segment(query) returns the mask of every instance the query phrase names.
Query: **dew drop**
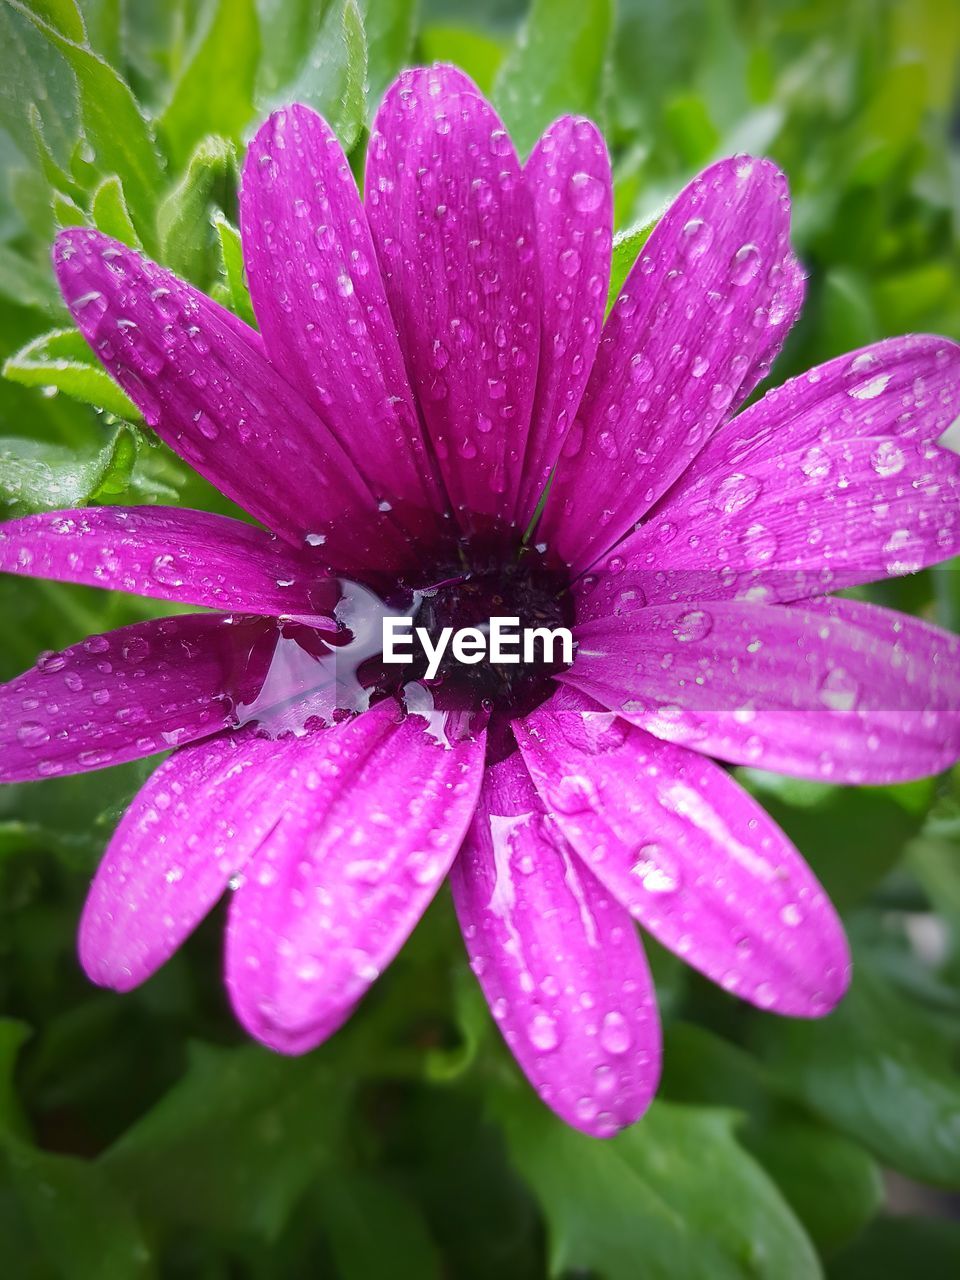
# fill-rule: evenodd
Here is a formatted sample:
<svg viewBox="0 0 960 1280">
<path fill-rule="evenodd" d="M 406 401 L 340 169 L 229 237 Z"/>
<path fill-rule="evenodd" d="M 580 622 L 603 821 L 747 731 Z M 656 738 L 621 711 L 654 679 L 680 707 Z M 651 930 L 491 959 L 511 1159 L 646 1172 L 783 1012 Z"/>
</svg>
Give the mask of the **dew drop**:
<svg viewBox="0 0 960 1280">
<path fill-rule="evenodd" d="M 673 635 L 676 640 L 683 643 L 698 641 L 704 638 L 710 633 L 713 623 L 712 615 L 703 610 L 692 610 L 681 614 L 673 628 Z"/>
<path fill-rule="evenodd" d="M 668 894 L 676 892 L 680 885 L 681 878 L 679 868 L 657 843 L 646 843 L 637 849 L 635 855 L 636 859 L 631 868 L 631 873 L 639 878 L 643 887 L 649 894 Z"/>
<path fill-rule="evenodd" d="M 733 514 L 745 508 L 757 499 L 762 489 L 761 482 L 756 478 L 740 473 L 734 473 L 719 481 L 713 492 L 713 501 L 718 510 L 726 514 Z"/>
<path fill-rule="evenodd" d="M 891 440 L 884 440 L 879 443 L 872 453 L 871 458 L 871 465 L 876 474 L 882 478 L 887 478 L 899 474 L 906 464 L 904 452 L 897 443 Z"/>
<path fill-rule="evenodd" d="M 756 278 L 759 272 L 761 264 L 761 253 L 756 244 L 748 243 L 740 247 L 734 255 L 731 264 L 731 282 L 737 285 L 746 285 Z"/>
<path fill-rule="evenodd" d="M 66 664 L 66 657 L 61 653 L 57 653 L 50 650 L 40 654 L 37 660 L 36 665 L 39 670 L 45 673 L 55 673 L 63 670 Z"/>
<path fill-rule="evenodd" d="M 560 1038 L 555 1019 L 545 1013 L 539 1013 L 533 1019 L 528 1030 L 530 1041 L 534 1048 L 542 1052 L 549 1052 L 557 1048 Z"/>
<path fill-rule="evenodd" d="M 570 191 L 572 203 L 578 211 L 588 213 L 598 209 L 604 197 L 604 186 L 598 179 L 587 173 L 581 171 L 573 174 L 570 180 Z"/>
<path fill-rule="evenodd" d="M 181 586 L 184 581 L 177 568 L 175 557 L 171 554 L 160 554 L 153 560 L 151 571 L 153 577 L 160 584 L 173 587 Z"/>
<path fill-rule="evenodd" d="M 600 1043 L 607 1052 L 619 1055 L 627 1052 L 632 1045 L 632 1037 L 630 1029 L 624 1016 L 619 1011 L 611 1011 L 604 1016 L 600 1032 Z"/>
<path fill-rule="evenodd" d="M 853 398 L 859 400 L 868 400 L 876 398 L 883 392 L 890 380 L 891 374 L 879 374 L 856 387 L 849 389 L 848 394 Z"/>
<path fill-rule="evenodd" d="M 580 268 L 581 262 L 581 258 L 579 252 L 574 248 L 568 248 L 559 255 L 558 263 L 561 273 L 568 278 L 572 278 L 576 276 Z"/>
<path fill-rule="evenodd" d="M 41 724 L 35 721 L 25 721 L 17 728 L 17 740 L 24 747 L 34 749 L 44 745 L 49 741 L 50 737 L 49 731 Z"/>
<path fill-rule="evenodd" d="M 712 226 L 704 220 L 699 218 L 692 218 L 684 226 L 682 230 L 682 249 L 689 260 L 694 261 L 700 258 L 709 249 L 714 237 L 714 232 Z"/>
<path fill-rule="evenodd" d="M 833 710 L 843 713 L 853 711 L 859 694 L 859 685 L 843 667 L 835 667 L 827 673 L 821 682 L 818 695 L 821 702 Z"/>
<path fill-rule="evenodd" d="M 599 1109 L 599 1105 L 594 1098 L 583 1096 L 577 1102 L 575 1108 L 576 1115 L 579 1120 L 584 1123 L 589 1123 L 596 1117 Z"/>
</svg>

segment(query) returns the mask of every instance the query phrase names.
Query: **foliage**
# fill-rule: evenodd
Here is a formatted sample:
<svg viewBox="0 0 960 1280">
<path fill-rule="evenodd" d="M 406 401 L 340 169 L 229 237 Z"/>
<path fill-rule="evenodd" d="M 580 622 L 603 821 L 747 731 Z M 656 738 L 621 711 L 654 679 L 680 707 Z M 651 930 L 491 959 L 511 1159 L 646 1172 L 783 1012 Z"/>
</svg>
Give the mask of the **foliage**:
<svg viewBox="0 0 960 1280">
<path fill-rule="evenodd" d="M 908 787 L 856 792 L 740 772 L 801 847 L 845 914 L 857 960 L 852 996 L 820 1024 L 775 1020 L 736 1003 L 651 947 L 665 1018 L 666 1064 L 661 1098 L 640 1126 L 605 1144 L 566 1130 L 538 1103 L 505 1055 L 464 962 L 445 896 L 346 1029 L 321 1051 L 290 1062 L 242 1041 L 219 986 L 220 919 L 210 920 L 150 984 L 122 998 L 86 985 L 73 958 L 73 934 L 87 881 L 115 821 L 149 765 L 0 790 L 0 1180 L 0 1220 L 7 1274 L 32 1280 L 313 1276 L 534 1279 L 547 1276 L 872 1279 L 960 1274 L 958 1227 L 936 1217 L 941 1195 L 903 1180 L 960 1192 L 960 773 Z M 157 443 L 69 325 L 48 265 L 55 226 L 85 222 L 160 258 L 251 322 L 236 224 L 237 159 L 258 117 L 295 96 L 326 113 L 359 171 L 375 101 L 401 65 L 433 58 L 459 62 L 492 95 L 524 151 L 554 114 L 570 109 L 599 119 L 611 145 L 616 183 L 615 291 L 669 195 L 711 158 L 744 149 L 772 154 L 791 178 L 798 251 L 810 274 L 807 311 L 774 373 L 775 379 L 881 336 L 924 329 L 960 338 L 960 156 L 948 140 L 960 49 L 960 10 L 949 0 L 674 0 L 549 2 L 418 0 L 0 0 L 0 510 L 9 514 L 73 504 L 164 501 L 222 509 L 224 502 Z M 42 651 L 159 611 L 157 606 L 107 592 L 0 580 L 1 678 L 11 677 Z M 960 577 L 949 567 L 865 591 L 869 597 L 960 629 Z"/>
</svg>

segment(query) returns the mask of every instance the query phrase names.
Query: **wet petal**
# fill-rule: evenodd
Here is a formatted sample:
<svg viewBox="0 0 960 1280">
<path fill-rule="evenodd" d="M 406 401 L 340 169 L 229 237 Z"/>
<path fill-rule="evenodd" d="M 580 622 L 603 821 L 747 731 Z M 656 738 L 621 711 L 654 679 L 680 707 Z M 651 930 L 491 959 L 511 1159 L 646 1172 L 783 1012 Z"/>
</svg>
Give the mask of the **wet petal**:
<svg viewBox="0 0 960 1280">
<path fill-rule="evenodd" d="M 0 782 L 22 781 L 101 768 L 150 755 L 217 732 L 235 723 L 232 709 L 236 702 L 252 701 L 263 682 L 275 642 L 276 626 L 268 619 L 185 615 L 140 623 L 89 638 L 58 653 L 42 654 L 33 668 L 0 687 Z"/>
<path fill-rule="evenodd" d="M 575 418 L 599 343 L 609 282 L 613 198 L 609 158 L 602 135 L 589 120 L 567 116 L 550 126 L 536 145 L 523 171 L 534 202 L 539 262 L 543 279 L 543 310 L 538 378 L 532 425 L 527 445 L 518 511 L 518 525 L 527 527 Z"/>
<path fill-rule="evenodd" d="M 368 152 L 365 201 L 387 292 L 407 366 L 450 499 L 465 529 L 476 515 L 513 519 L 534 398 L 540 339 L 540 281 L 533 204 L 511 141 L 500 120 L 468 79 L 450 67 L 406 70 L 388 91 L 374 123 Z"/>
<path fill-rule="evenodd" d="M 238 1018 L 251 1034 L 279 1052 L 300 1053 L 318 1044 L 335 1031 L 403 944 L 436 892 L 456 854 L 475 804 L 483 768 L 483 738 L 461 742 L 447 749 L 432 738 L 420 717 L 410 716 L 399 723 L 396 704 L 385 701 L 351 722 L 324 734 L 300 749 L 298 776 L 282 818 L 252 862 L 231 903 L 226 955 L 227 983 Z"/>
<path fill-rule="evenodd" d="M 564 835 L 605 887 L 656 939 L 729 991 L 763 1008 L 794 1016 L 821 1016 L 840 1000 L 849 981 L 849 953 L 840 922 L 824 892 L 795 848 L 759 805 L 726 772 L 693 751 L 657 740 L 589 700 L 566 690 L 515 726 L 516 737 L 539 793 Z"/>
<path fill-rule="evenodd" d="M 143 412 L 148 423 L 186 461 L 268 527 L 298 545 L 308 537 L 323 541 L 331 564 L 375 564 L 386 557 L 392 541 L 378 530 L 377 504 L 343 449 L 306 403 L 266 359 L 260 337 L 211 299 L 126 247 L 92 230 L 71 228 L 58 236 L 54 258 L 60 288 L 77 324 L 96 355 Z"/>
<path fill-rule="evenodd" d="M 510 1049 L 542 1099 L 568 1123 L 595 1136 L 610 1136 L 642 1115 L 654 1095 L 660 1071 L 660 1031 L 652 982 L 633 922 L 625 910 L 611 898 L 569 846 L 544 809 L 517 752 L 488 768 L 477 813 L 450 877 L 454 900 L 473 968 Z"/>
<path fill-rule="evenodd" d="M 931 775 L 960 759 L 960 638 L 906 615 L 853 601 L 827 600 L 794 607 L 722 601 L 642 608 L 612 621 L 593 621 L 577 629 L 579 645 L 574 666 L 560 677 L 661 739 L 676 742 L 728 761 L 836 783 L 883 784 Z"/>
<path fill-rule="evenodd" d="M 615 609 L 623 591 L 641 592 L 650 604 L 672 599 L 746 598 L 770 602 L 797 599 L 919 569 L 960 553 L 960 457 L 938 443 L 960 412 L 960 347 L 940 337 L 914 336 L 889 340 L 822 365 L 774 390 L 722 428 L 635 534 L 621 543 L 580 588 L 581 615 L 595 617 Z"/>
<path fill-rule="evenodd" d="M 292 384 L 299 389 L 369 481 L 377 500 L 390 502 L 398 518 L 423 518 L 426 509 L 442 509 L 442 495 L 423 438 L 366 218 L 351 170 L 337 139 L 325 121 L 306 106 L 295 105 L 274 113 L 251 142 L 244 165 L 240 204 L 244 252 L 253 303 L 270 358 Z"/>
<path fill-rule="evenodd" d="M 209 513 L 176 508 L 142 506 L 134 508 L 104 507 L 36 514 L 0 525 L 0 572 L 77 583 L 216 609 L 275 615 L 330 615 L 341 593 L 335 581 L 324 576 L 306 555 L 298 555 L 275 537 L 251 525 Z"/>
<path fill-rule="evenodd" d="M 142 983 L 174 953 L 221 896 L 228 884 L 274 826 L 287 800 L 289 742 L 258 738 L 242 732 L 220 736 L 180 749 L 161 764 L 130 805 L 109 844 L 92 883 L 83 912 L 78 940 L 81 964 L 92 982 L 124 992 Z"/>
<path fill-rule="evenodd" d="M 789 200 L 784 176 L 770 161 L 739 157 L 712 165 L 683 191 L 653 231 L 609 316 L 580 409 L 579 422 L 568 438 L 538 535 L 575 567 L 585 568 L 626 534 L 691 462 L 723 420 L 741 403 L 774 357 L 799 309 L 803 281 L 789 245 Z"/>
</svg>

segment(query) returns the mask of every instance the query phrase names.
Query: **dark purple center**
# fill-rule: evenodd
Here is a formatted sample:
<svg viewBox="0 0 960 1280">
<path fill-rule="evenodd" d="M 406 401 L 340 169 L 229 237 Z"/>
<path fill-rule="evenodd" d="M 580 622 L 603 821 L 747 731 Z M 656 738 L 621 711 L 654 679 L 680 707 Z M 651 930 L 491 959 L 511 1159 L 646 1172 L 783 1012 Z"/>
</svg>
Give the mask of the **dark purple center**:
<svg viewBox="0 0 960 1280">
<path fill-rule="evenodd" d="M 253 722 L 271 736 L 298 732 L 354 714 L 388 696 L 402 700 L 410 711 L 431 716 L 467 735 L 492 717 L 505 719 L 523 716 L 545 701 L 556 687 L 553 677 L 566 666 L 562 645 L 555 642 L 551 658 L 543 641 L 533 645 L 532 660 L 524 660 L 522 636 L 529 629 L 573 628 L 573 608 L 567 572 L 550 564 L 538 549 L 475 539 L 461 542 L 418 570 L 417 579 L 381 584 L 377 592 L 369 585 L 341 578 L 341 599 L 335 610 L 336 623 L 323 631 L 304 621 L 261 622 L 253 645 L 228 680 L 228 696 L 237 726 Z M 447 627 L 455 634 L 469 627 L 488 635 L 491 618 L 518 619 L 509 629 L 522 640 L 514 649 L 518 662 L 494 661 L 488 652 L 471 665 L 459 661 L 450 638 L 435 673 L 427 680 L 429 658 L 414 629 L 423 629 L 434 648 Z M 412 619 L 411 660 L 401 664 L 382 661 L 383 620 L 391 616 Z"/>
<path fill-rule="evenodd" d="M 469 627 L 487 633 L 491 617 L 519 619 L 515 630 L 521 634 L 531 628 L 573 628 L 573 612 L 566 574 L 548 566 L 541 554 L 532 548 L 492 565 L 488 556 L 475 556 L 472 561 L 422 594 L 413 625 L 424 629 L 435 644 L 446 627 L 456 631 Z M 521 662 L 495 662 L 486 657 L 474 665 L 459 662 L 448 647 L 435 677 L 429 684 L 438 708 L 483 710 L 512 717 L 525 715 L 545 700 L 555 687 L 553 676 L 565 668 L 559 645 L 554 647 L 554 661 L 543 661 L 544 649 L 538 645 L 534 662 Z M 403 669 L 405 680 L 425 678 L 427 662 L 422 656 L 419 661 Z"/>
</svg>

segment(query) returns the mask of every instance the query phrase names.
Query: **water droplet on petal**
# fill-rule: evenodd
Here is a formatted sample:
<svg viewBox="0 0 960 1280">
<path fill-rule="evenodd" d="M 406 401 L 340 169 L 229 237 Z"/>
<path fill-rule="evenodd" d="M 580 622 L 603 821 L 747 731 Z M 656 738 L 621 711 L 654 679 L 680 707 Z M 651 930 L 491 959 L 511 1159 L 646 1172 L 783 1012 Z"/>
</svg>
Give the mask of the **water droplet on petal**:
<svg viewBox="0 0 960 1280">
<path fill-rule="evenodd" d="M 598 179 L 587 173 L 581 171 L 573 174 L 570 183 L 571 200 L 575 208 L 581 212 L 593 212 L 599 207 L 604 197 L 604 186 Z"/>
<path fill-rule="evenodd" d="M 545 1013 L 538 1013 L 533 1019 L 529 1027 L 529 1038 L 534 1048 L 542 1052 L 549 1052 L 557 1048 L 560 1038 L 555 1019 Z"/>
<path fill-rule="evenodd" d="M 681 614 L 673 628 L 673 635 L 675 639 L 682 643 L 698 641 L 706 637 L 710 633 L 713 623 L 712 615 L 703 610 L 692 610 Z"/>
<path fill-rule="evenodd" d="M 882 478 L 888 478 L 901 472 L 906 464 L 906 460 L 903 450 L 894 440 L 884 440 L 879 443 L 871 455 L 871 464 L 876 474 Z"/>
<path fill-rule="evenodd" d="M 713 501 L 717 508 L 725 514 L 733 514 L 741 510 L 756 500 L 762 489 L 761 482 L 756 478 L 740 473 L 734 473 L 720 480 L 713 490 Z"/>
<path fill-rule="evenodd" d="M 161 584 L 173 587 L 181 586 L 184 580 L 177 567 L 175 557 L 171 554 L 160 554 L 152 562 L 151 573 L 155 580 Z"/>
<path fill-rule="evenodd" d="M 631 868 L 631 873 L 639 878 L 643 887 L 649 894 L 668 894 L 676 892 L 680 886 L 681 876 L 679 867 L 673 858 L 669 856 L 659 844 L 647 843 L 639 847 L 635 853 L 635 861 Z"/>
<path fill-rule="evenodd" d="M 50 738 L 49 731 L 41 724 L 35 721 L 25 721 L 17 728 L 17 740 L 23 746 L 29 748 L 37 748 L 47 743 Z"/>
<path fill-rule="evenodd" d="M 561 273 L 568 278 L 572 278 L 576 276 L 581 264 L 581 258 L 579 252 L 574 248 L 568 248 L 559 255 L 558 263 Z"/>
<path fill-rule="evenodd" d="M 737 285 L 746 285 L 758 276 L 761 264 L 761 253 L 756 244 L 748 243 L 740 247 L 734 255 L 731 264 L 731 282 Z"/>
<path fill-rule="evenodd" d="M 604 1016 L 600 1032 L 600 1043 L 607 1052 L 619 1055 L 627 1052 L 632 1045 L 632 1036 L 629 1025 L 623 1015 L 617 1011 L 611 1011 Z"/>
<path fill-rule="evenodd" d="M 819 700 L 833 710 L 843 713 L 850 712 L 855 708 L 860 690 L 858 682 L 842 667 L 835 667 L 826 674 L 819 687 Z"/>
</svg>

